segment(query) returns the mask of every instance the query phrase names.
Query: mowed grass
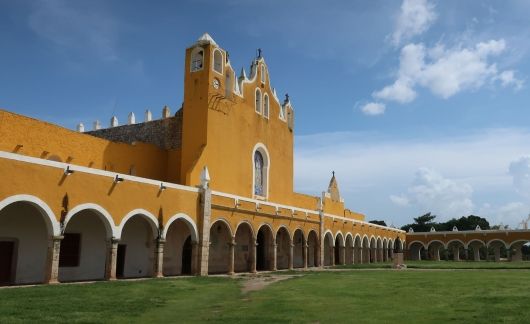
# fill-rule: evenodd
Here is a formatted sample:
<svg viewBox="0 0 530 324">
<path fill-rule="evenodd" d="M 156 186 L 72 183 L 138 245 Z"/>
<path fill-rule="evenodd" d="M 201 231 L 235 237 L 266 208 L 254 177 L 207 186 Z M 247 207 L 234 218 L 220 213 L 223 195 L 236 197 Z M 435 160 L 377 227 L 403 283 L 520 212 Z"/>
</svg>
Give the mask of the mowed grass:
<svg viewBox="0 0 530 324">
<path fill-rule="evenodd" d="M 516 262 L 504 262 L 482 261 L 478 262 L 470 261 L 457 261 L 459 262 L 441 260 L 443 261 L 405 261 L 407 268 L 412 269 L 485 269 L 483 270 L 490 269 L 530 269 L 530 262 L 526 261 Z M 335 266 L 334 268 L 341 269 L 392 269 L 392 263 L 386 262 L 384 263 L 356 264 Z"/>
<path fill-rule="evenodd" d="M 262 290 L 243 294 L 240 288 L 245 279 L 240 277 L 236 279 L 224 277 L 161 279 L 15 288 L 11 289 L 0 289 L 0 323 L 53 322 L 93 323 L 98 322 L 123 323 L 176 323 L 199 322 L 246 323 L 278 323 L 289 322 L 312 323 L 379 323 L 383 322 L 402 323 L 443 323 L 448 322 L 471 323 L 500 322 L 526 323 L 530 318 L 530 309 L 527 305 L 530 295 L 530 270 L 353 270 L 295 273 L 298 277 L 274 283 Z"/>
</svg>

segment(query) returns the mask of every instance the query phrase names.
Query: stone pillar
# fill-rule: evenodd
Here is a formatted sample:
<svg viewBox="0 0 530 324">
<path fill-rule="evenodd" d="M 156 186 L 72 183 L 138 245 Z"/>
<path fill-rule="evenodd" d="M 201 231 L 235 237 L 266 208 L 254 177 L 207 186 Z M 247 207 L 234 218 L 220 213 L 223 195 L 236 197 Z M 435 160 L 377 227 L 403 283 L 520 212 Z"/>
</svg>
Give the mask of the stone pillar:
<svg viewBox="0 0 530 324">
<path fill-rule="evenodd" d="M 200 276 L 202 275 L 201 270 L 201 263 L 202 261 L 200 257 L 200 244 L 197 242 L 192 242 L 192 255 L 191 270 L 191 274 L 194 275 Z M 208 268 L 206 265 L 206 275 L 208 271 Z"/>
<path fill-rule="evenodd" d="M 479 260 L 480 262 L 480 247 L 478 246 L 474 246 L 476 247 L 472 247 L 473 251 L 474 261 L 478 262 Z"/>
<path fill-rule="evenodd" d="M 319 227 L 320 231 L 319 236 L 319 258 L 318 265 L 319 267 L 323 267 L 325 263 L 324 260 L 325 260 L 324 245 L 325 247 L 324 240 L 324 223 L 323 225 L 324 219 L 324 214 L 322 210 L 319 211 L 320 222 Z"/>
<path fill-rule="evenodd" d="M 210 228 L 211 212 L 211 189 L 207 186 L 203 186 L 200 191 L 201 207 L 200 205 L 201 215 L 201 226 L 199 235 L 198 250 L 193 260 L 197 260 L 197 262 L 191 262 L 194 263 L 198 263 L 197 265 L 196 274 L 202 276 L 208 276 L 209 243 Z"/>
<path fill-rule="evenodd" d="M 117 252 L 119 240 L 113 237 L 107 243 L 107 251 L 106 264 L 105 279 L 108 280 L 116 280 L 116 270 L 117 256 Z"/>
<path fill-rule="evenodd" d="M 235 245 L 236 247 L 235 237 L 233 237 L 231 242 L 229 244 L 229 267 L 228 274 L 230 275 L 234 275 L 235 273 Z"/>
<path fill-rule="evenodd" d="M 460 261 L 459 252 L 460 251 L 459 246 L 455 246 L 454 248 L 453 246 L 453 253 L 454 261 Z"/>
<path fill-rule="evenodd" d="M 258 244 L 257 239 L 253 239 L 253 243 L 251 245 L 250 258 L 251 256 L 251 273 L 256 273 L 257 271 L 257 248 Z"/>
<path fill-rule="evenodd" d="M 165 240 L 158 238 L 155 242 L 156 247 L 155 248 L 154 272 L 154 277 L 158 278 L 163 277 L 163 264 L 164 248 Z"/>
<path fill-rule="evenodd" d="M 339 264 L 343 265 L 346 264 L 346 247 L 344 246 L 340 246 L 339 249 L 340 256 L 338 262 L 339 260 Z"/>
<path fill-rule="evenodd" d="M 307 269 L 308 267 L 308 254 L 309 245 L 306 243 L 307 244 L 303 245 L 303 265 L 304 269 Z"/>
<path fill-rule="evenodd" d="M 434 261 L 440 261 L 440 255 L 439 250 L 440 250 L 439 246 L 437 246 L 433 248 L 433 257 Z"/>
<path fill-rule="evenodd" d="M 495 262 L 499 262 L 500 260 L 500 246 L 498 245 L 494 245 L 493 250 L 494 248 L 494 258 Z"/>
<path fill-rule="evenodd" d="M 464 257 L 466 261 L 469 259 L 469 254 L 468 249 L 464 249 Z"/>
<path fill-rule="evenodd" d="M 333 246 L 329 248 L 331 249 L 330 257 L 331 261 L 331 266 L 335 266 L 336 262 L 335 257 L 335 248 L 337 247 Z"/>
<path fill-rule="evenodd" d="M 294 252 L 294 244 L 290 243 L 292 244 L 289 244 L 289 249 L 288 264 L 288 268 L 289 270 L 293 270 Z"/>
<path fill-rule="evenodd" d="M 513 251 L 511 255 L 511 261 L 521 261 L 523 260 L 522 249 L 522 243 L 517 243 L 512 246 Z"/>
<path fill-rule="evenodd" d="M 273 252 L 272 269 L 273 271 L 277 271 L 277 253 L 278 243 L 277 245 L 275 241 L 273 244 Z"/>
<path fill-rule="evenodd" d="M 50 245 L 49 243 L 48 250 L 47 265 L 46 278 L 45 283 L 52 284 L 59 283 L 58 279 L 59 273 L 59 266 L 60 248 L 61 242 L 64 236 L 53 236 Z"/>
</svg>

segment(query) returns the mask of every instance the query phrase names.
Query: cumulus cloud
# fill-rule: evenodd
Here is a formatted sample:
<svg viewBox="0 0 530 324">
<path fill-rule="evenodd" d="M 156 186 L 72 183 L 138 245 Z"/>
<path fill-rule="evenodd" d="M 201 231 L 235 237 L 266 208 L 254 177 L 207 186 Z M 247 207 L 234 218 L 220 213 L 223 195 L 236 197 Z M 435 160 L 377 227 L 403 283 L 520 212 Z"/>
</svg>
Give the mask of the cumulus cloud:
<svg viewBox="0 0 530 324">
<path fill-rule="evenodd" d="M 373 116 L 384 114 L 386 108 L 385 104 L 380 103 L 376 102 L 371 102 L 366 104 L 361 107 L 361 111 L 366 115 Z"/>
<path fill-rule="evenodd" d="M 498 75 L 498 80 L 500 80 L 502 86 L 504 87 L 513 86 L 515 90 L 519 90 L 523 87 L 524 81 L 519 79 L 515 77 L 515 71 L 511 70 L 508 70 L 504 71 Z"/>
<path fill-rule="evenodd" d="M 522 86 L 522 81 L 516 79 L 512 70 L 503 71 L 499 73 L 496 64 L 489 62 L 491 58 L 499 55 L 505 51 L 507 43 L 502 39 L 478 43 L 472 47 L 457 46 L 452 48 L 446 48 L 442 43 L 430 48 L 422 44 L 407 44 L 401 51 L 400 64 L 396 80 L 391 84 L 372 94 L 375 99 L 394 101 L 401 103 L 407 103 L 413 101 L 416 97 L 416 87 L 424 87 L 436 96 L 446 99 L 466 90 L 476 90 L 488 83 L 500 79 L 504 87 L 511 85 L 517 88 Z"/>
<path fill-rule="evenodd" d="M 398 205 L 403 205 L 404 202 L 417 205 L 426 210 L 431 211 L 444 218 L 456 217 L 470 214 L 473 210 L 473 203 L 471 198 L 473 191 L 471 185 L 446 178 L 436 171 L 428 168 L 420 168 L 416 173 L 412 185 L 407 189 L 407 193 L 398 196 L 394 195 L 389 198 Z"/>
<path fill-rule="evenodd" d="M 433 23 L 437 17 L 434 4 L 433 4 L 426 0 L 404 0 L 402 3 L 399 15 L 397 19 L 395 29 L 391 36 L 391 41 L 393 45 L 398 46 L 402 42 L 408 40 L 417 35 L 424 33 Z"/>
</svg>

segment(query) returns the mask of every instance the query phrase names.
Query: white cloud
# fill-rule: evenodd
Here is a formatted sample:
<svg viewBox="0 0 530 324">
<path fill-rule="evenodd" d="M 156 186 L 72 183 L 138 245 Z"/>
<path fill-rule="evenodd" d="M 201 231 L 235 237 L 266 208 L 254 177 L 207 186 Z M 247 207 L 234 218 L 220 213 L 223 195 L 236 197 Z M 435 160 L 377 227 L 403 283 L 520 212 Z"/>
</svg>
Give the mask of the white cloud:
<svg viewBox="0 0 530 324">
<path fill-rule="evenodd" d="M 426 0 L 404 0 L 402 3 L 400 13 L 397 20 L 394 32 L 391 36 L 391 40 L 394 45 L 397 46 L 403 41 L 408 40 L 417 35 L 421 34 L 427 30 L 437 18 L 434 4 L 433 4 Z"/>
<path fill-rule="evenodd" d="M 515 90 L 519 90 L 523 87 L 524 81 L 519 79 L 515 77 L 515 71 L 511 70 L 508 70 L 504 71 L 498 75 L 498 79 L 501 81 L 501 85 L 504 87 L 513 86 Z"/>
<path fill-rule="evenodd" d="M 530 207 L 527 203 L 518 201 L 514 201 L 501 205 L 498 207 L 494 207 L 488 204 L 485 204 L 479 209 L 478 214 L 482 216 L 487 218 L 491 225 L 509 225 L 512 229 L 518 228 L 521 221 L 527 218 L 527 216 L 530 211 Z"/>
<path fill-rule="evenodd" d="M 448 49 L 442 43 L 428 49 L 422 44 L 407 44 L 401 51 L 399 70 L 395 82 L 372 94 L 374 98 L 381 100 L 387 100 L 405 103 L 413 101 L 416 97 L 415 87 L 424 87 L 436 96 L 446 99 L 462 91 L 479 89 L 487 83 L 499 79 L 504 86 L 512 85 L 517 88 L 522 86 L 522 82 L 514 77 L 514 72 L 510 70 L 499 73 L 495 63 L 490 63 L 491 58 L 499 55 L 505 51 L 506 45 L 504 39 L 481 42 L 472 47 L 466 48 L 459 46 Z"/>
<path fill-rule="evenodd" d="M 530 132 L 516 129 L 483 130 L 460 136 L 447 136 L 432 138 L 427 136 L 397 139 L 374 132 L 360 133 L 349 132 L 325 133 L 295 137 L 295 180 L 296 190 L 317 195 L 326 188 L 329 181 L 331 170 L 335 170 L 339 181 L 341 192 L 349 208 L 366 213 L 368 219 L 385 219 L 391 221 L 396 225 L 410 223 L 412 218 L 432 209 L 418 205 L 409 195 L 407 188 L 418 169 L 424 166 L 437 171 L 458 185 L 467 184 L 473 188 L 473 205 L 480 206 L 487 203 L 493 206 L 502 206 L 508 202 L 522 200 L 513 190 L 512 176 L 506 171 L 511 162 L 526 154 L 530 154 Z M 502 216 L 497 213 L 498 207 L 483 215 L 478 206 L 473 213 L 502 221 Z M 462 215 L 447 215 L 453 218 Z"/>
<path fill-rule="evenodd" d="M 407 189 L 407 193 L 400 196 L 391 196 L 393 202 L 399 204 L 406 201 L 410 204 L 416 205 L 425 210 L 430 211 L 444 219 L 462 216 L 471 214 L 474 206 L 471 198 L 473 191 L 472 187 L 467 183 L 446 178 L 436 171 L 428 168 L 420 168 L 416 173 L 412 185 Z"/>
<path fill-rule="evenodd" d="M 29 18 L 29 26 L 39 36 L 50 41 L 58 48 L 62 50 L 73 51 L 80 53 L 87 53 L 105 61 L 114 61 L 118 59 L 117 48 L 117 23 L 109 14 L 97 6 L 95 2 L 91 2 L 80 6 L 76 6 L 77 2 L 61 0 L 36 1 L 32 6 Z"/>
<path fill-rule="evenodd" d="M 361 107 L 361 111 L 366 115 L 374 116 L 384 114 L 386 108 L 385 104 L 375 102 L 371 102 L 366 104 Z"/>
<path fill-rule="evenodd" d="M 512 177 L 513 181 L 513 185 L 514 185 L 518 193 L 522 195 L 530 198 L 530 156 L 524 156 L 510 163 L 509 168 L 509 173 Z"/>
</svg>

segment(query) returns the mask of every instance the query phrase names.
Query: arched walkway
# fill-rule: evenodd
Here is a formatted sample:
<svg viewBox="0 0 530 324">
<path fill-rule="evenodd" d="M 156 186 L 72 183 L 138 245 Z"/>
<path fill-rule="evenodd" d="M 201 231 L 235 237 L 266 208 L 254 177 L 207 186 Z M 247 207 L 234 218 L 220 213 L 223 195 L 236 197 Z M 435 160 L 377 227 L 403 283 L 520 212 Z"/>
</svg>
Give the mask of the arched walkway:
<svg viewBox="0 0 530 324">
<path fill-rule="evenodd" d="M 335 263 L 333 264 L 340 265 L 344 264 L 344 242 L 343 237 L 341 233 L 337 233 L 335 240 L 334 251 L 334 257 Z"/>
<path fill-rule="evenodd" d="M 452 258 L 453 261 L 460 261 L 465 255 L 464 245 L 462 241 L 452 240 L 454 241 L 449 241 L 446 246 L 447 246 L 447 250 L 446 257 L 447 259 Z"/>
<path fill-rule="evenodd" d="M 124 224 L 117 252 L 116 277 L 121 278 L 147 277 L 153 275 L 154 265 L 155 240 L 158 235 L 158 225 L 152 219 L 141 214 L 137 214 L 126 220 Z"/>
<path fill-rule="evenodd" d="M 377 262 L 382 262 L 383 260 L 383 246 L 381 238 L 377 238 L 377 254 L 376 252 L 377 258 Z"/>
<path fill-rule="evenodd" d="M 355 264 L 359 264 L 363 263 L 363 252 L 362 241 L 360 236 L 356 235 L 355 237 L 354 244 L 354 262 Z"/>
<path fill-rule="evenodd" d="M 481 260 L 482 259 L 487 259 L 487 250 L 486 245 L 483 241 L 479 240 L 473 240 L 468 243 L 468 250 L 471 251 L 472 255 L 472 260 L 477 262 Z"/>
<path fill-rule="evenodd" d="M 45 212 L 30 202 L 19 201 L 9 204 L 0 210 L 0 286 L 5 285 L 18 284 L 41 283 L 46 281 L 48 269 L 47 259 L 49 251 L 50 240 L 53 234 L 51 227 L 47 225 L 47 219 L 54 216 L 43 214 Z"/>
<path fill-rule="evenodd" d="M 331 233 L 328 231 L 325 235 L 324 240 L 324 266 L 330 266 L 334 264 L 334 259 L 333 261 L 334 255 L 334 249 L 333 245 L 334 241 Z"/>
<path fill-rule="evenodd" d="M 363 262 L 361 263 L 369 263 L 371 262 L 370 253 L 370 245 L 368 237 L 364 236 L 362 242 L 362 256 Z"/>
<path fill-rule="evenodd" d="M 316 267 L 318 266 L 319 254 L 319 248 L 318 239 L 317 235 L 315 231 L 310 231 L 308 235 L 307 243 L 308 247 L 308 259 L 307 263 L 308 267 Z"/>
<path fill-rule="evenodd" d="M 269 270 L 273 270 L 274 253 L 273 234 L 270 227 L 266 225 L 264 225 L 259 228 L 257 236 L 257 264 L 256 266 L 258 271 Z"/>
<path fill-rule="evenodd" d="M 377 243 L 375 238 L 373 236 L 370 240 L 370 262 L 373 263 L 377 262 Z"/>
<path fill-rule="evenodd" d="M 303 268 L 304 266 L 304 258 L 306 242 L 305 243 L 303 231 L 300 229 L 296 229 L 294 233 L 293 240 L 294 244 L 293 249 L 293 267 L 296 268 Z"/>
<path fill-rule="evenodd" d="M 253 231 L 249 223 L 243 222 L 238 227 L 236 231 L 235 238 L 235 255 L 234 264 L 235 272 L 251 272 L 254 260 L 253 252 L 254 254 L 254 242 Z"/>
<path fill-rule="evenodd" d="M 193 260 L 194 251 L 197 247 L 197 242 L 193 240 L 193 225 L 183 218 L 179 218 L 168 225 L 167 232 L 165 238 L 164 254 L 163 261 L 163 275 L 167 276 L 184 275 L 190 275 L 194 273 Z"/>
<path fill-rule="evenodd" d="M 417 261 L 422 260 L 422 250 L 424 250 L 424 246 L 423 243 L 419 242 L 412 242 L 409 246 L 408 250 L 409 250 L 408 256 L 409 260 L 415 260 Z"/>
<path fill-rule="evenodd" d="M 64 238 L 61 243 L 59 263 L 59 281 L 104 280 L 108 275 L 107 268 L 110 261 L 109 249 L 110 250 L 112 234 L 111 230 L 115 224 L 111 224 L 109 218 L 99 210 L 91 209 L 83 209 L 72 214 L 68 217 L 64 232 Z M 118 252 L 118 262 L 120 258 L 120 254 Z"/>
<path fill-rule="evenodd" d="M 441 257 L 440 255 L 442 251 L 443 253 L 445 249 L 445 248 L 443 243 L 439 241 L 430 241 L 427 248 L 428 254 L 429 259 L 432 260 L 436 261 L 440 261 Z"/>
<path fill-rule="evenodd" d="M 291 242 L 289 233 L 285 227 L 280 227 L 276 235 L 277 253 L 276 266 L 278 270 L 283 269 L 289 269 L 289 261 L 291 249 Z"/>
<path fill-rule="evenodd" d="M 345 263 L 348 264 L 353 264 L 354 262 L 354 256 L 353 239 L 351 235 L 347 235 L 346 237 L 345 252 Z"/>
<path fill-rule="evenodd" d="M 218 220 L 211 225 L 210 230 L 210 244 L 209 248 L 208 271 L 209 274 L 227 273 L 230 272 L 231 261 L 231 249 L 233 252 L 233 244 L 231 231 L 228 224 L 222 220 Z"/>
</svg>

